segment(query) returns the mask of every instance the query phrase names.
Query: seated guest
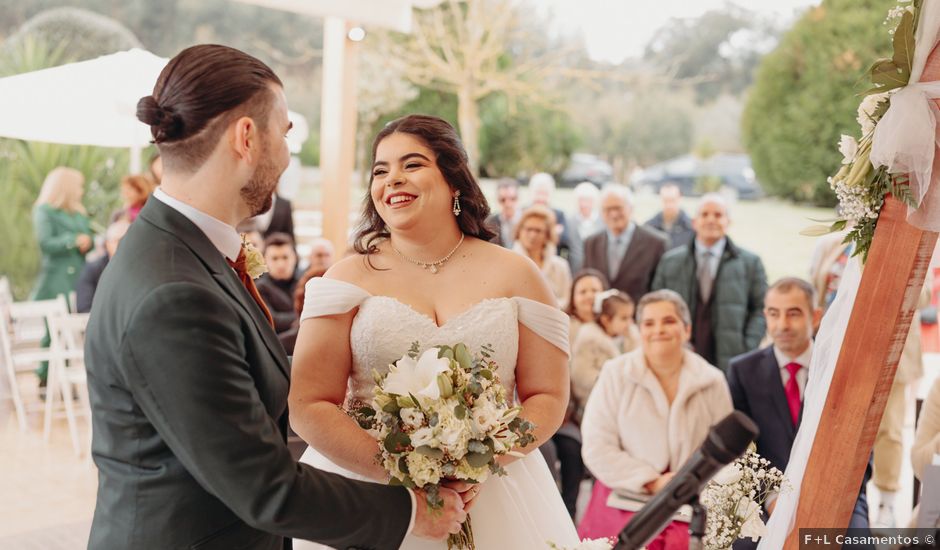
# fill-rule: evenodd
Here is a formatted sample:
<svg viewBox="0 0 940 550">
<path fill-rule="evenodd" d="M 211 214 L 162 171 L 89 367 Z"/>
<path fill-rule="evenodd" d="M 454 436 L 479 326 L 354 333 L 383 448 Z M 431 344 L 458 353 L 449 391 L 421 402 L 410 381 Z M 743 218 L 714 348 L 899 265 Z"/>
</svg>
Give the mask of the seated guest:
<svg viewBox="0 0 940 550">
<path fill-rule="evenodd" d="M 658 493 L 701 444 L 711 426 L 733 411 L 731 400 L 723 374 L 687 348 L 691 333 L 691 321 L 688 307 L 678 294 L 667 289 L 646 295 L 637 303 L 641 348 L 606 363 L 587 403 L 582 423 L 583 453 L 584 462 L 596 479 L 590 502 L 578 529 L 582 538 L 615 537 L 635 514 L 606 506 L 608 497 L 613 490 L 652 495 Z M 646 546 L 650 550 L 688 549 L 688 525 L 673 523 Z"/>
<path fill-rule="evenodd" d="M 311 248 L 307 258 L 307 264 L 306 271 L 313 270 L 326 270 L 330 268 L 335 261 L 335 250 L 333 244 L 330 240 L 323 237 L 317 237 L 312 240 L 310 244 Z"/>
<path fill-rule="evenodd" d="M 569 316 L 569 342 L 574 343 L 578 333 L 585 323 L 593 323 L 595 319 L 594 312 L 594 302 L 596 295 L 604 291 L 609 287 L 605 276 L 597 270 L 586 268 L 576 274 L 573 281 L 566 311 Z"/>
<path fill-rule="evenodd" d="M 550 209 L 554 212 L 557 226 L 554 232 L 559 255 L 567 259 L 570 263 L 569 268 L 576 270 L 582 266 L 583 260 L 575 255 L 580 253 L 580 247 L 572 247 L 572 241 L 577 237 L 568 224 L 564 212 L 551 206 L 551 198 L 555 190 L 555 180 L 549 173 L 541 172 L 533 175 L 529 180 L 528 187 L 533 206 L 540 205 Z"/>
<path fill-rule="evenodd" d="M 730 222 L 730 212 L 726 201 L 720 194 L 710 193 L 701 197 L 693 223 L 695 238 L 688 245 L 672 249 L 661 257 L 651 288 L 673 290 L 679 293 L 690 307 L 693 321 L 692 345 L 696 353 L 725 372 L 730 358 L 758 348 L 766 332 L 766 325 L 763 315 L 763 298 L 768 286 L 763 263 L 757 255 L 738 246 L 726 235 Z"/>
<path fill-rule="evenodd" d="M 573 190 L 577 203 L 577 209 L 570 217 L 571 223 L 578 236 L 581 243 L 589 237 L 605 229 L 605 225 L 599 214 L 598 203 L 600 191 L 597 186 L 589 182 L 581 182 Z"/>
<path fill-rule="evenodd" d="M 514 231 L 520 220 L 522 211 L 518 206 L 519 194 L 519 185 L 517 181 L 511 178 L 501 178 L 497 183 L 497 197 L 500 207 L 499 212 L 491 214 L 487 221 L 488 226 L 497 234 L 492 241 L 506 248 L 512 248 L 514 240 Z"/>
<path fill-rule="evenodd" d="M 583 404 L 576 399 L 572 385 L 570 397 L 563 424 L 547 443 L 540 447 L 547 459 L 557 460 L 560 465 L 557 477 L 561 486 L 562 498 L 572 518 L 575 517 L 578 497 L 581 483 L 585 475 L 585 468 L 581 454 L 581 437 L 579 425 Z M 607 286 L 605 276 L 594 270 L 586 269 L 578 273 L 572 284 L 567 312 L 570 318 L 569 333 L 569 342 L 574 341 L 581 327 L 585 324 L 594 322 L 594 315 L 593 311 L 595 296 L 605 290 Z M 552 452 L 544 452 L 549 443 L 553 448 Z"/>
<path fill-rule="evenodd" d="M 595 322 L 584 324 L 572 346 L 572 360 L 571 375 L 573 383 L 574 395 L 579 403 L 586 403 L 589 395 L 596 382 L 602 367 L 606 362 L 620 355 L 634 350 L 639 344 L 639 332 L 633 320 L 636 305 L 628 295 L 615 289 L 598 294 L 594 306 Z"/>
<path fill-rule="evenodd" d="M 662 205 L 662 210 L 644 224 L 647 226 L 653 228 L 669 236 L 670 241 L 668 249 L 675 248 L 690 243 L 695 236 L 691 218 L 681 208 L 679 202 L 681 195 L 679 187 L 674 184 L 665 184 L 660 189 L 659 193 Z"/>
<path fill-rule="evenodd" d="M 800 421 L 804 391 L 808 380 L 813 347 L 813 328 L 820 312 L 815 306 L 814 289 L 810 283 L 799 278 L 787 277 L 776 282 L 769 288 L 764 299 L 764 312 L 772 345 L 734 358 L 730 361 L 727 376 L 734 407 L 754 420 L 760 431 L 756 442 L 757 452 L 778 469 L 785 471 Z M 863 482 L 849 527 L 865 528 L 869 526 L 866 490 Z M 735 550 L 756 548 L 757 544 L 749 540 L 735 542 Z"/>
<path fill-rule="evenodd" d="M 293 241 L 287 234 L 275 233 L 265 238 L 263 253 L 268 272 L 259 277 L 256 283 L 259 293 L 270 311 L 274 321 L 276 333 L 281 333 L 291 328 L 298 317 L 294 307 L 294 290 L 299 277 L 296 272 L 297 258 Z"/>
<path fill-rule="evenodd" d="M 667 237 L 655 230 L 637 225 L 633 219 L 634 199 L 629 189 L 619 184 L 607 184 L 600 192 L 599 205 L 606 230 L 589 237 L 584 243 L 584 267 L 596 269 L 606 275 L 611 287 L 625 292 L 636 302 L 650 290 L 656 268 L 667 247 Z"/>
<path fill-rule="evenodd" d="M 119 219 L 108 226 L 105 235 L 105 254 L 96 260 L 85 264 L 76 283 L 76 308 L 78 313 L 86 313 L 90 311 L 94 295 L 100 278 L 110 259 L 117 249 L 119 242 L 127 231 L 130 224 L 126 219 Z"/>
<path fill-rule="evenodd" d="M 571 273 L 568 264 L 557 255 L 553 233 L 555 225 L 555 216 L 551 210 L 540 205 L 535 205 L 525 210 L 515 230 L 515 238 L 516 242 L 513 246 L 513 250 L 533 260 L 548 283 L 560 308 L 566 309 L 571 282 Z"/>
</svg>

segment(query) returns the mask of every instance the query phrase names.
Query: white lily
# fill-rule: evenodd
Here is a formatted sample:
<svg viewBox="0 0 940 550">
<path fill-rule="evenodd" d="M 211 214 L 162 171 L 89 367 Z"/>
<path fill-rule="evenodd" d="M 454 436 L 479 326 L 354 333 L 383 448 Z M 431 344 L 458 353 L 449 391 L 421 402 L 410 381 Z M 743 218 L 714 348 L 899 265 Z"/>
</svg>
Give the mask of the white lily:
<svg viewBox="0 0 940 550">
<path fill-rule="evenodd" d="M 385 392 L 401 396 L 413 395 L 431 400 L 439 399 L 441 393 L 437 378 L 439 374 L 447 371 L 450 367 L 450 360 L 446 358 L 438 358 L 438 348 L 431 348 L 423 353 L 417 361 L 407 356 L 403 357 L 390 367 L 383 386 Z"/>
</svg>

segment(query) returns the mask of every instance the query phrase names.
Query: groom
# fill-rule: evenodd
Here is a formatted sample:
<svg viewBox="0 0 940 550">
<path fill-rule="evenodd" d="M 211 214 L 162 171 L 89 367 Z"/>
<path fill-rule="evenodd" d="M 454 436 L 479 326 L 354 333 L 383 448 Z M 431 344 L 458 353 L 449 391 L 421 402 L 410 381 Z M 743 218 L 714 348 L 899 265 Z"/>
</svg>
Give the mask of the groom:
<svg viewBox="0 0 940 550">
<path fill-rule="evenodd" d="M 94 435 L 92 449 L 99 472 L 98 495 L 89 549 L 251 548 L 272 549 L 289 548 L 291 536 L 343 548 L 398 548 L 406 533 L 440 539 L 455 531 L 466 516 L 458 493 L 443 489 L 444 511 L 430 514 L 423 494 L 396 487 L 356 482 L 293 461 L 286 445 L 289 364 L 252 281 L 236 224 L 270 208 L 272 194 L 290 158 L 284 138 L 290 127 L 281 81 L 266 65 L 246 54 L 224 46 L 198 45 L 180 52 L 162 71 L 152 94 L 138 103 L 138 118 L 149 125 L 165 166 L 162 185 L 140 213 L 102 277 L 92 309 L 86 340 L 86 358 Z"/>
</svg>

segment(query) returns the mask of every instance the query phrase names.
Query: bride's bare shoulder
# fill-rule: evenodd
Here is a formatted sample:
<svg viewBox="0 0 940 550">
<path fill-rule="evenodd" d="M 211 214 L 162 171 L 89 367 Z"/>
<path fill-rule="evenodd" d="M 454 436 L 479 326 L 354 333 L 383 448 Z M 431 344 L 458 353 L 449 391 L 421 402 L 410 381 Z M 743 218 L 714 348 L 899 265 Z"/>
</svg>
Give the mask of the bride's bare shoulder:
<svg viewBox="0 0 940 550">
<path fill-rule="evenodd" d="M 533 261 L 527 257 L 514 251 L 492 243 L 479 240 L 475 242 L 478 252 L 479 261 L 494 267 L 491 271 L 500 287 L 506 289 L 506 295 L 524 297 L 552 305 L 556 304 L 552 293 L 539 269 Z"/>
<path fill-rule="evenodd" d="M 351 254 L 342 259 L 329 268 L 323 277 L 338 280 L 356 285 L 362 287 L 364 283 L 368 280 L 370 272 L 375 270 L 369 266 L 369 256 L 361 254 Z"/>
</svg>

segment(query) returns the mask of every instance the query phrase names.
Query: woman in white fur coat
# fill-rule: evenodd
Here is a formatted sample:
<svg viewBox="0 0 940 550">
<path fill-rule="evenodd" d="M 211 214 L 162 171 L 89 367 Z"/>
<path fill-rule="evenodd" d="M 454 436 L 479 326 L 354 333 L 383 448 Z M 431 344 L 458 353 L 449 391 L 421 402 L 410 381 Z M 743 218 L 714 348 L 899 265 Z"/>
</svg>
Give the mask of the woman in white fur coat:
<svg viewBox="0 0 940 550">
<path fill-rule="evenodd" d="M 613 359 L 605 364 L 587 403 L 582 421 L 583 457 L 586 465 L 596 478 L 590 502 L 579 528 L 581 538 L 595 538 L 616 536 L 632 516 L 631 512 L 608 507 L 606 503 L 612 491 L 655 494 L 663 488 L 705 438 L 710 427 L 732 411 L 733 406 L 724 376 L 720 371 L 687 348 L 691 332 L 691 321 L 688 307 L 679 295 L 669 289 L 646 294 L 637 305 L 641 343 L 640 349 Z M 646 547 L 650 550 L 688 547 L 687 525 L 673 523 Z"/>
</svg>

